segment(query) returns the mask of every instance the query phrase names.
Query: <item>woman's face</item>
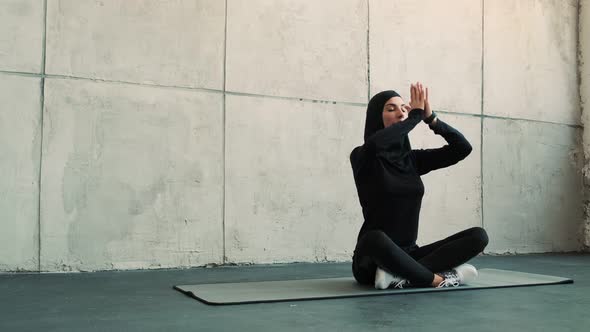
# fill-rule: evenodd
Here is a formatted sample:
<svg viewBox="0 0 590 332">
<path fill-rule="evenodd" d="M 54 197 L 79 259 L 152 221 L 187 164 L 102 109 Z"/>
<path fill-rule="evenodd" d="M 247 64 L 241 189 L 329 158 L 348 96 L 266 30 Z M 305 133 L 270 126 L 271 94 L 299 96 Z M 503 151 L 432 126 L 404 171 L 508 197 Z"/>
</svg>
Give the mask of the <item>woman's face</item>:
<svg viewBox="0 0 590 332">
<path fill-rule="evenodd" d="M 384 127 L 387 127 L 393 124 L 406 120 L 408 117 L 408 112 L 409 110 L 405 104 L 402 98 L 397 96 L 391 98 L 387 100 L 383 108 L 382 118 L 383 118 Z"/>
</svg>

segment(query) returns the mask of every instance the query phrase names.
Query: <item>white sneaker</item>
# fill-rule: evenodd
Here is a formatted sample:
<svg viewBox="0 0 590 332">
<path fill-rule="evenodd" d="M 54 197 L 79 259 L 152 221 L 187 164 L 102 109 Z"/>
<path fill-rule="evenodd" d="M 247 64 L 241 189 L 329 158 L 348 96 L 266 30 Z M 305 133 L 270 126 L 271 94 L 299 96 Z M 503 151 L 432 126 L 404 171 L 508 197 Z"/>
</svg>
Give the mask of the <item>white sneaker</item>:
<svg viewBox="0 0 590 332">
<path fill-rule="evenodd" d="M 449 271 L 445 271 L 437 274 L 442 276 L 444 279 L 436 288 L 449 287 L 457 287 L 462 284 L 467 284 L 478 276 L 478 273 L 476 269 L 473 265 L 464 263 L 458 266 Z"/>
<path fill-rule="evenodd" d="M 375 278 L 375 289 L 386 289 L 393 285 L 393 288 L 402 288 L 406 285 L 409 284 L 407 280 L 399 276 L 390 274 L 378 267 L 377 268 Z"/>
<path fill-rule="evenodd" d="M 478 277 L 478 271 L 473 265 L 465 263 L 454 268 L 454 269 L 457 273 L 459 275 L 461 284 L 467 284 L 472 281 Z"/>
</svg>

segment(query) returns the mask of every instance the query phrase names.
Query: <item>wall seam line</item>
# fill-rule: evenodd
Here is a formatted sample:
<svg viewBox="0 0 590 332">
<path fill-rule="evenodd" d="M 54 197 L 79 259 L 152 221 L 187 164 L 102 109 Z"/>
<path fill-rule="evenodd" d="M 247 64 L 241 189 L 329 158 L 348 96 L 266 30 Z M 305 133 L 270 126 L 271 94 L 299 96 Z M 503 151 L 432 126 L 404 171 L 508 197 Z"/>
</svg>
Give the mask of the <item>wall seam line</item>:
<svg viewBox="0 0 590 332">
<path fill-rule="evenodd" d="M 370 0 L 367 0 L 367 36 L 366 38 L 367 56 L 367 101 L 370 101 L 371 96 L 371 92 L 370 67 Z"/>
<path fill-rule="evenodd" d="M 305 102 L 312 103 L 355 106 L 360 107 L 366 107 L 368 103 L 345 102 L 313 99 L 296 97 L 267 95 L 226 90 L 226 91 L 214 89 L 204 88 L 159 85 L 121 81 L 85 78 L 80 77 L 50 74 L 40 74 L 20 72 L 0 70 L 0 74 L 15 75 L 19 76 L 62 79 L 70 79 L 83 80 L 108 83 L 135 85 L 151 88 L 176 89 L 224 94 L 229 95 L 253 97 Z M 497 119 L 549 124 L 565 126 L 574 128 L 583 129 L 583 124 L 576 124 L 521 118 L 517 118 L 502 116 L 497 116 L 478 113 L 453 112 L 442 109 L 434 109 L 437 113 L 463 116 L 482 117 L 492 119 Z"/>
<path fill-rule="evenodd" d="M 76 79 L 110 83 L 135 85 L 144 86 L 150 88 L 179 89 L 224 94 L 224 90 L 219 90 L 203 88 L 194 88 L 159 85 L 140 84 L 128 82 L 101 80 L 97 80 L 67 76 L 53 75 L 23 74 L 16 72 L 4 71 L 0 70 L 0 74 L 4 74 L 21 76 L 47 78 L 66 79 Z M 459 116 L 480 117 L 491 119 L 496 119 L 516 121 L 522 121 L 536 123 L 557 125 L 570 127 L 578 129 L 584 129 L 583 124 L 576 124 L 555 122 L 551 121 L 509 117 L 503 116 L 498 116 L 476 113 L 453 112 L 439 109 L 435 109 L 436 113 L 455 115 Z M 232 91 L 225 91 L 226 95 L 245 96 L 250 97 L 274 99 L 324 104 L 343 105 L 362 107 L 366 107 L 367 103 L 344 102 L 320 100 L 309 99 L 296 97 L 277 96 L 238 92 Z"/>
<path fill-rule="evenodd" d="M 40 129 L 39 158 L 38 181 L 38 200 L 37 205 L 38 217 L 37 215 L 38 237 L 37 241 L 38 249 L 38 272 L 41 272 L 42 262 L 41 264 L 42 250 L 42 232 L 41 213 L 42 177 L 43 155 L 44 122 L 45 82 L 46 51 L 47 21 L 47 0 L 44 0 L 43 5 L 43 25 L 42 48 L 41 70 L 40 89 L 40 119 L 39 123 Z"/>
<path fill-rule="evenodd" d="M 227 170 L 226 163 L 226 132 L 227 134 L 226 125 L 226 96 L 227 92 L 226 87 L 226 78 L 227 56 L 227 39 L 228 5 L 228 1 L 225 0 L 225 4 L 224 41 L 224 51 L 223 74 L 223 94 L 222 101 L 223 105 L 222 110 L 222 166 L 223 173 L 222 190 L 222 264 L 225 264 L 227 260 L 226 251 L 226 227 L 225 223 L 226 215 L 226 174 Z"/>
<path fill-rule="evenodd" d="M 484 72 L 485 49 L 484 29 L 485 25 L 485 0 L 482 0 L 481 7 L 482 5 L 481 14 L 481 67 L 481 103 L 480 136 L 480 189 L 481 211 L 481 227 L 485 229 L 484 210 L 484 173 L 483 169 L 484 165 L 484 159 L 483 155 L 484 145 L 484 133 L 483 135 L 484 127 L 484 87 L 485 81 L 484 77 L 485 71 Z"/>
<path fill-rule="evenodd" d="M 15 71 L 4 70 L 0 70 L 0 73 L 4 74 L 21 76 L 32 77 L 37 77 L 42 78 L 46 75 L 44 75 L 40 73 L 25 72 Z"/>
</svg>

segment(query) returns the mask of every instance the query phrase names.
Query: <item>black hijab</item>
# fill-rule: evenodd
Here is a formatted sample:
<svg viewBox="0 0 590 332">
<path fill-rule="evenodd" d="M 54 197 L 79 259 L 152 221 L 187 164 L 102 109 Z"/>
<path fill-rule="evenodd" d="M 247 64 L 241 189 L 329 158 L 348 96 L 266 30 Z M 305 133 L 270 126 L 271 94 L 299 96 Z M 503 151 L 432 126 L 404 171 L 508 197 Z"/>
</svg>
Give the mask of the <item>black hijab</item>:
<svg viewBox="0 0 590 332">
<path fill-rule="evenodd" d="M 411 147 L 409 138 L 407 133 L 399 136 L 393 135 L 388 140 L 385 145 L 377 147 L 376 156 L 386 164 L 394 168 L 403 173 L 410 172 L 412 167 L 409 155 L 411 151 Z M 384 104 L 392 97 L 401 97 L 398 93 L 392 90 L 386 90 L 374 95 L 369 102 L 367 109 L 366 116 L 364 136 L 365 143 L 373 135 L 378 131 L 384 129 L 384 125 L 382 116 Z"/>
</svg>

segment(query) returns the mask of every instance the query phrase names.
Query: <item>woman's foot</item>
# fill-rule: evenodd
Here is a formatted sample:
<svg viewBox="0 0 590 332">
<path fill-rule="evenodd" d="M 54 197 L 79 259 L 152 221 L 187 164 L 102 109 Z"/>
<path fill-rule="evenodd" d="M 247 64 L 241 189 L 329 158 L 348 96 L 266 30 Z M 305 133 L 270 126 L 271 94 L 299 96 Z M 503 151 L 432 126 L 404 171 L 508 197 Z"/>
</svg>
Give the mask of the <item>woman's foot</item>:
<svg viewBox="0 0 590 332">
<path fill-rule="evenodd" d="M 407 280 L 399 276 L 390 274 L 378 267 L 377 268 L 375 276 L 375 289 L 386 289 L 393 285 L 393 288 L 402 288 L 408 284 Z"/>
<path fill-rule="evenodd" d="M 449 271 L 441 272 L 437 274 L 444 279 L 434 287 L 440 288 L 445 287 L 458 287 L 459 285 L 466 284 L 470 282 L 475 279 L 478 275 L 477 269 L 473 265 L 464 263 L 458 266 Z"/>
</svg>

